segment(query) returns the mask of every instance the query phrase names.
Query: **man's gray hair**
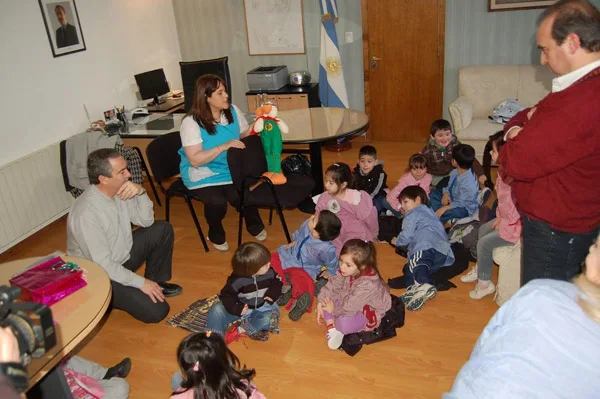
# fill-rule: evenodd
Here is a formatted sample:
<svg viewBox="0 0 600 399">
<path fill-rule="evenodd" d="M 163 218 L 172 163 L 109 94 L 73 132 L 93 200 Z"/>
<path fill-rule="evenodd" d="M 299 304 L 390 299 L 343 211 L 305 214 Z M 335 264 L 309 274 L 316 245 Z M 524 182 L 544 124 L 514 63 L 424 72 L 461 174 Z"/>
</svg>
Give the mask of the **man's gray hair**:
<svg viewBox="0 0 600 399">
<path fill-rule="evenodd" d="M 88 177 L 91 185 L 95 185 L 100 183 L 99 176 L 112 177 L 112 167 L 109 161 L 111 159 L 119 158 L 121 155 L 115 149 L 109 148 L 106 148 L 100 149 L 94 151 L 88 155 L 87 166 Z"/>
</svg>

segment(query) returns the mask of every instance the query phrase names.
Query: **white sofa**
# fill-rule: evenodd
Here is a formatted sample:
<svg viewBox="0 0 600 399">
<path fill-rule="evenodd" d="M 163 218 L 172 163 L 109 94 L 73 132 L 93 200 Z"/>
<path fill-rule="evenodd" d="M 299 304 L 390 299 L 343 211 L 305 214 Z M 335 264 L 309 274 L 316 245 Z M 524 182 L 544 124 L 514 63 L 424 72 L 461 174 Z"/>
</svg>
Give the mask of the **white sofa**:
<svg viewBox="0 0 600 399">
<path fill-rule="evenodd" d="M 552 80 L 555 76 L 547 66 L 535 65 L 492 65 L 490 66 L 467 66 L 459 68 L 458 77 L 458 98 L 449 105 L 449 109 L 455 133 L 461 142 L 473 146 L 476 151 L 477 158 L 482 162 L 482 156 L 485 145 L 490 135 L 502 129 L 502 125 L 490 121 L 488 117 L 496 106 L 505 99 L 516 98 L 521 105 L 528 107 L 533 106 L 550 92 Z"/>
<path fill-rule="evenodd" d="M 496 289 L 495 300 L 498 306 L 502 306 L 513 294 L 517 292 L 520 287 L 521 277 L 521 243 L 520 241 L 514 245 L 496 248 L 493 251 L 493 260 L 499 266 L 498 279 Z"/>
</svg>

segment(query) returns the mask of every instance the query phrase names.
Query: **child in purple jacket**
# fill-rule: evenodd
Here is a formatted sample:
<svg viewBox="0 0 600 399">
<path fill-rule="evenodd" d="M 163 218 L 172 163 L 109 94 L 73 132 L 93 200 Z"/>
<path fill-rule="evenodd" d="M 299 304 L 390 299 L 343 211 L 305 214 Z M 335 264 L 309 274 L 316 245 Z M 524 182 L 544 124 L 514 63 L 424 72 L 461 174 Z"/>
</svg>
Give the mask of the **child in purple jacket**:
<svg viewBox="0 0 600 399">
<path fill-rule="evenodd" d="M 327 284 L 318 295 L 317 318 L 317 324 L 321 327 L 323 320 L 327 328 L 328 347 L 335 350 L 341 346 L 344 335 L 364 331 L 370 331 L 378 327 L 382 318 L 391 307 L 391 297 L 387 285 L 382 281 L 377 266 L 376 252 L 373 242 L 358 239 L 351 239 L 344 244 L 340 254 L 339 270 L 337 275 L 330 278 Z"/>
<path fill-rule="evenodd" d="M 353 177 L 350 167 L 344 163 L 335 163 L 326 170 L 325 177 L 325 192 L 319 196 L 316 206 L 316 212 L 328 210 L 336 214 L 342 223 L 340 235 L 332 242 L 336 248 L 336 253 L 339 254 L 343 244 L 349 239 L 356 238 L 366 241 L 375 240 L 379 231 L 377 211 L 368 192 L 353 189 Z"/>
</svg>

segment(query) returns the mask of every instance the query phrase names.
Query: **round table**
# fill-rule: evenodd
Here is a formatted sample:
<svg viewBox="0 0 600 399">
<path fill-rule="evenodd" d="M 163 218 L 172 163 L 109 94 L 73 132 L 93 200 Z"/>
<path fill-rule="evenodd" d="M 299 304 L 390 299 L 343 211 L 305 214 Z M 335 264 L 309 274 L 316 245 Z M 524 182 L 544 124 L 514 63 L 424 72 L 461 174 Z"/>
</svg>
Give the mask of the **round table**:
<svg viewBox="0 0 600 399">
<path fill-rule="evenodd" d="M 29 389 L 38 382 L 78 345 L 98 325 L 105 313 L 110 303 L 111 297 L 111 285 L 108 276 L 102 267 L 88 260 L 67 256 L 62 256 L 62 260 L 74 262 L 85 270 L 87 285 L 56 303 L 50 307 L 54 323 L 57 340 L 57 344 L 41 357 L 33 359 L 27 367 L 29 378 Z M 0 284 L 8 285 L 11 277 L 20 272 L 41 258 L 29 258 L 6 263 L 0 265 Z"/>
</svg>

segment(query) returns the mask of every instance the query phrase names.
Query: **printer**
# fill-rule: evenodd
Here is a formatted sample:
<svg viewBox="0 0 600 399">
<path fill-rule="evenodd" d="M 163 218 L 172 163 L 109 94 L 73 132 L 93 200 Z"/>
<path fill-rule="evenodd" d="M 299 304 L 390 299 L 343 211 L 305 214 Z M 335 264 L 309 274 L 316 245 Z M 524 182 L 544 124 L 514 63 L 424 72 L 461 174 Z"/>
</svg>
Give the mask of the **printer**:
<svg viewBox="0 0 600 399">
<path fill-rule="evenodd" d="M 288 71 L 287 66 L 262 66 L 247 72 L 247 79 L 249 90 L 262 90 L 266 91 L 273 90 L 277 90 L 285 86 L 288 82 Z"/>
</svg>

